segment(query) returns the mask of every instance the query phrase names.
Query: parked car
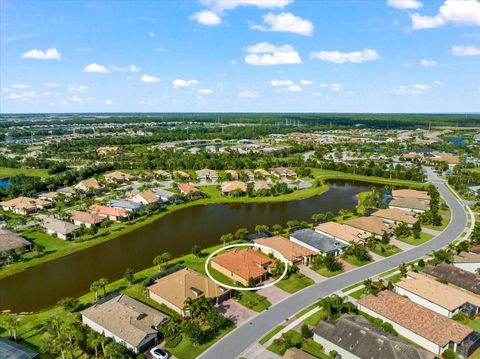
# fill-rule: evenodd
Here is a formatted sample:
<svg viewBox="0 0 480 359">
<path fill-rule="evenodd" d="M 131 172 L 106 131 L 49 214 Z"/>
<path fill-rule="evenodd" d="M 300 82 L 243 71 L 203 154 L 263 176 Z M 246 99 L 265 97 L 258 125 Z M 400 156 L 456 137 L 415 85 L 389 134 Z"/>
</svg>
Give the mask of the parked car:
<svg viewBox="0 0 480 359">
<path fill-rule="evenodd" d="M 150 353 L 154 358 L 159 359 L 168 359 L 170 356 L 170 354 L 160 348 L 157 347 L 150 350 Z"/>
</svg>

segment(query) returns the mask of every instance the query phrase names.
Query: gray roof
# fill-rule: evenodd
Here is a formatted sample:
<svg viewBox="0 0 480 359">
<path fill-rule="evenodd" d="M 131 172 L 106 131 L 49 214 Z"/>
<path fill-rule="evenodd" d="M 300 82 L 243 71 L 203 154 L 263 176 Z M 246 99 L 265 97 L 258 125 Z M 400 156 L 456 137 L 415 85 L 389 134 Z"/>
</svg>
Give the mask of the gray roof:
<svg viewBox="0 0 480 359">
<path fill-rule="evenodd" d="M 39 354 L 12 341 L 5 338 L 0 337 L 0 358 L 5 359 L 31 359 L 38 358 Z"/>
<path fill-rule="evenodd" d="M 448 280 L 448 282 L 456 286 L 467 290 L 475 294 L 480 294 L 480 277 L 474 273 L 470 272 L 448 264 L 443 263 L 436 266 L 429 266 L 425 267 L 424 272 L 429 275 L 433 276 L 437 278 L 442 278 Z"/>
<path fill-rule="evenodd" d="M 134 202 L 120 199 L 121 200 L 112 200 L 108 201 L 108 205 L 115 208 L 120 208 L 128 210 L 140 210 L 144 208 L 144 205 L 139 203 Z"/>
<path fill-rule="evenodd" d="M 71 233 L 79 229 L 81 227 L 74 224 L 56 219 L 52 218 L 48 218 L 46 219 L 45 219 L 42 226 L 46 229 L 48 229 L 58 233 L 66 235 Z"/>
<path fill-rule="evenodd" d="M 169 191 L 159 188 L 157 188 L 152 190 L 156 195 L 160 197 L 169 199 L 170 198 L 176 195 L 175 194 Z"/>
<path fill-rule="evenodd" d="M 393 359 L 432 359 L 437 357 L 434 354 L 404 341 L 377 328 L 370 323 L 367 319 L 362 316 L 349 316 L 341 318 L 335 322 L 327 321 L 321 321 L 313 331 L 317 335 L 346 350 L 359 358 L 382 359 L 386 358 Z"/>
<path fill-rule="evenodd" d="M 324 253 L 329 253 L 339 249 L 347 248 L 347 245 L 341 242 L 319 233 L 313 230 L 309 229 L 301 229 L 290 234 L 290 237 L 294 238 L 310 246 L 315 248 Z"/>
<path fill-rule="evenodd" d="M 18 234 L 6 229 L 0 229 L 0 252 L 11 250 L 18 248 L 22 248 L 24 247 L 31 246 L 31 243 Z"/>
</svg>

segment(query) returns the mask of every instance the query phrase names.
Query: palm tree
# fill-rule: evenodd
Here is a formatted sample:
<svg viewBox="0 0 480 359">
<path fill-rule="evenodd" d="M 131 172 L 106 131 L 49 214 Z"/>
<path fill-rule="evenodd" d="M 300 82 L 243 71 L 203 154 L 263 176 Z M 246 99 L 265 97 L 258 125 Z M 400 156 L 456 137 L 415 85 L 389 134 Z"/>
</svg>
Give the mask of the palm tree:
<svg viewBox="0 0 480 359">
<path fill-rule="evenodd" d="M 99 281 L 94 281 L 90 286 L 90 291 L 94 292 L 95 294 L 95 301 L 98 301 L 98 292 L 100 288 L 100 284 Z"/>
<path fill-rule="evenodd" d="M 398 266 L 398 269 L 401 275 L 401 277 L 405 278 L 408 271 L 408 268 L 406 264 L 404 263 L 403 263 Z"/>
<path fill-rule="evenodd" d="M 153 264 L 158 266 L 160 272 L 161 271 L 167 266 L 168 260 L 169 262 L 172 258 L 172 254 L 168 252 L 165 252 L 155 257 L 153 261 Z"/>
<path fill-rule="evenodd" d="M 345 298 L 337 295 L 331 295 L 333 296 L 323 298 L 320 302 L 320 305 L 327 314 L 327 319 L 335 319 L 343 313 L 350 312 L 353 308 L 352 303 L 345 302 Z"/>
<path fill-rule="evenodd" d="M 223 234 L 220 238 L 220 240 L 223 244 L 224 246 L 226 242 L 231 242 L 233 239 L 233 235 L 230 233 L 226 233 L 228 234 Z"/>
<path fill-rule="evenodd" d="M 108 285 L 109 281 L 107 278 L 100 278 L 98 282 L 99 282 L 99 284 L 103 291 L 103 294 L 105 297 L 106 293 L 106 286 Z"/>
<path fill-rule="evenodd" d="M 9 316 L 6 320 L 7 327 L 9 332 L 9 336 L 14 338 L 15 342 L 17 339 L 17 330 L 19 325 L 20 319 L 13 316 Z"/>
</svg>

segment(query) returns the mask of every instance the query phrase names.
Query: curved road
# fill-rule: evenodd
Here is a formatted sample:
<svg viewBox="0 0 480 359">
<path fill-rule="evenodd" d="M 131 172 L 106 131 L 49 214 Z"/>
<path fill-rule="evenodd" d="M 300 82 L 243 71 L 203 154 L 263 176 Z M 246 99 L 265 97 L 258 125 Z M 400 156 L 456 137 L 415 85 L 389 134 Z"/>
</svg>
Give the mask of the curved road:
<svg viewBox="0 0 480 359">
<path fill-rule="evenodd" d="M 236 358 L 246 349 L 265 335 L 274 328 L 281 324 L 288 318 L 323 297 L 328 296 L 346 287 L 394 268 L 403 263 L 410 262 L 445 246 L 457 238 L 465 229 L 467 225 L 467 214 L 462 205 L 446 186 L 444 180 L 440 179 L 430 168 L 426 168 L 428 180 L 436 186 L 440 194 L 444 198 L 451 210 L 451 219 L 450 223 L 443 232 L 433 239 L 412 249 L 345 273 L 306 288 L 294 294 L 252 318 L 250 322 L 245 322 L 205 351 L 199 358 L 204 359 L 223 359 Z"/>
</svg>

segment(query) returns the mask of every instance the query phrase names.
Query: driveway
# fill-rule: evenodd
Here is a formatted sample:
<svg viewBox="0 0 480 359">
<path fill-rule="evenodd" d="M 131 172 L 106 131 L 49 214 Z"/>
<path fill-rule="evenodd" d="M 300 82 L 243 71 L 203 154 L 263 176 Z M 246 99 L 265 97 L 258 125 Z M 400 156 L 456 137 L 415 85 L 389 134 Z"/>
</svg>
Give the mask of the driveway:
<svg viewBox="0 0 480 359">
<path fill-rule="evenodd" d="M 314 281 L 314 283 L 318 283 L 323 281 L 327 279 L 327 278 L 322 276 L 318 273 L 310 268 L 304 265 L 298 265 L 300 272 Z"/>
<path fill-rule="evenodd" d="M 391 239 L 390 242 L 390 244 L 394 245 L 401 249 L 403 251 L 409 250 L 416 246 L 414 246 L 396 239 Z"/>
<path fill-rule="evenodd" d="M 290 295 L 290 294 L 277 287 L 275 285 L 265 288 L 263 288 L 257 291 L 258 294 L 263 296 L 267 298 L 272 304 L 275 304 L 279 302 Z"/>
<path fill-rule="evenodd" d="M 237 326 L 243 323 L 254 316 L 258 312 L 251 310 L 240 304 L 231 298 L 220 304 L 217 308 L 218 311 L 226 317 L 234 322 Z"/>
<path fill-rule="evenodd" d="M 358 268 L 358 267 L 349 263 L 342 258 L 340 257 L 338 257 L 338 261 L 343 265 L 344 272 L 345 271 L 347 272 L 356 268 Z"/>
</svg>

